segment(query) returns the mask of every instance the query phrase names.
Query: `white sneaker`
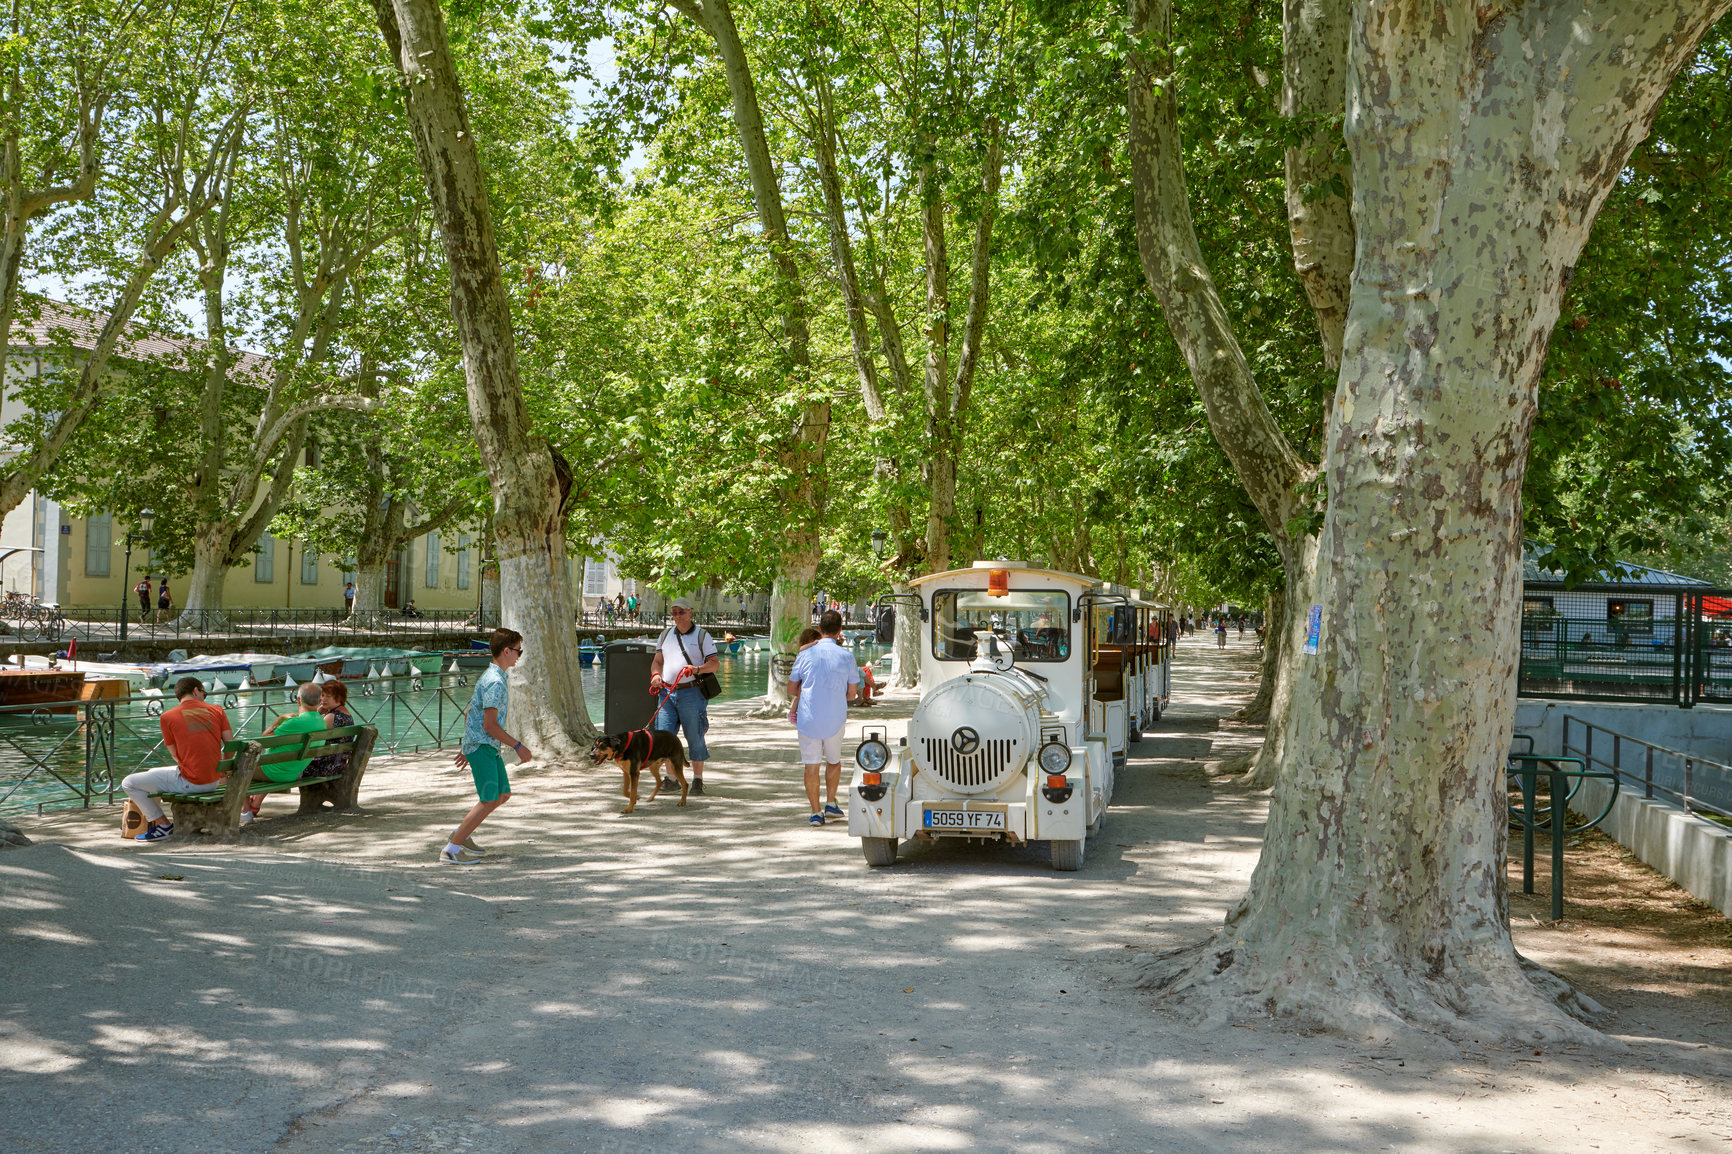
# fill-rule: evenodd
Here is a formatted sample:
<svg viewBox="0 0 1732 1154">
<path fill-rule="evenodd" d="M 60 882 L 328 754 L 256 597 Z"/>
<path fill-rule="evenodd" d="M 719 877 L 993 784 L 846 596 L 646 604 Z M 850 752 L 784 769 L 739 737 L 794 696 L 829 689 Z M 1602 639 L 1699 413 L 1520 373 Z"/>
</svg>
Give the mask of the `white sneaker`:
<svg viewBox="0 0 1732 1154">
<path fill-rule="evenodd" d="M 255 820 L 256 815 L 250 811 L 243 811 L 240 820 L 241 825 L 249 824 Z"/>
<path fill-rule="evenodd" d="M 481 860 L 480 856 L 473 853 L 466 849 L 461 848 L 454 852 L 448 849 L 441 849 L 439 859 L 442 864 L 456 864 L 461 865 L 476 864 Z"/>
</svg>

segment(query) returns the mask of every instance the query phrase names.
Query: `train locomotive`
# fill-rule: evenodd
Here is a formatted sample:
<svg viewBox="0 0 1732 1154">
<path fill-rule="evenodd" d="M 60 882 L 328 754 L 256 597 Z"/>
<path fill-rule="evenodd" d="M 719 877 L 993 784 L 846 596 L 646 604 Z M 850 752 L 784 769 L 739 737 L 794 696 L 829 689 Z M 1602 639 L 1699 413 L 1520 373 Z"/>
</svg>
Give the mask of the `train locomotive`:
<svg viewBox="0 0 1732 1154">
<path fill-rule="evenodd" d="M 911 837 L 1001 839 L 1017 843 L 1046 840 L 1055 870 L 1082 869 L 1087 839 L 1100 829 L 1130 746 L 1159 721 L 1170 696 L 1171 612 L 1130 590 L 1081 575 L 997 559 L 919 578 L 897 603 L 897 612 L 918 613 L 922 624 L 920 702 L 898 747 L 890 748 L 883 727 L 869 727 L 858 749 L 850 794 L 849 829 L 872 867 L 894 864 L 901 841 Z"/>
</svg>

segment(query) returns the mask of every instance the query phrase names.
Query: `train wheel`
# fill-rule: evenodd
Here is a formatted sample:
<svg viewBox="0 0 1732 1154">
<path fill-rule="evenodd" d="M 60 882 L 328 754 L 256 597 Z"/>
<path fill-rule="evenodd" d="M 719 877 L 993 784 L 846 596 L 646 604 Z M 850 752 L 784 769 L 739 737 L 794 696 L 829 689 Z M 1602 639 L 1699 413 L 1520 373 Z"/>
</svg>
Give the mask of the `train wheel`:
<svg viewBox="0 0 1732 1154">
<path fill-rule="evenodd" d="M 1085 841 L 1081 839 L 1074 840 L 1051 840 L 1051 864 L 1055 870 L 1065 872 L 1079 871 L 1083 866 L 1085 854 Z"/>
<path fill-rule="evenodd" d="M 893 865 L 897 859 L 898 847 L 898 839 L 892 838 L 865 837 L 861 840 L 863 853 L 868 866 L 881 867 Z"/>
</svg>

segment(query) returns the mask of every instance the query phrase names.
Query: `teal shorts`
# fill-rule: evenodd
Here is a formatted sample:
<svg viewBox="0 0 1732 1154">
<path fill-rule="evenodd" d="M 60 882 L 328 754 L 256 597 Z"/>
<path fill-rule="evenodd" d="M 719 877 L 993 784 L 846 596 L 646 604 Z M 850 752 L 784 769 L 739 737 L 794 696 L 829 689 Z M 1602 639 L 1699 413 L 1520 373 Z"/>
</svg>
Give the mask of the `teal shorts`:
<svg viewBox="0 0 1732 1154">
<path fill-rule="evenodd" d="M 483 802 L 492 802 L 510 793 L 510 786 L 505 766 L 500 751 L 492 745 L 483 745 L 468 753 L 467 757 L 479 800 Z"/>
</svg>

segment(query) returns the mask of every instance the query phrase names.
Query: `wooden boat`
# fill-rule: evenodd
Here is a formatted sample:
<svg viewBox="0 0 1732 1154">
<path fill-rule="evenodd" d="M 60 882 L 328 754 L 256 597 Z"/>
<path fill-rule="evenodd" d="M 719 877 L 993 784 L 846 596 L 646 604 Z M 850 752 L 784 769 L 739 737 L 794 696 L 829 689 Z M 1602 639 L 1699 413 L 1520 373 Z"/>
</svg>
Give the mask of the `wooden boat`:
<svg viewBox="0 0 1732 1154">
<path fill-rule="evenodd" d="M 130 690 L 137 691 L 149 685 L 151 673 L 148 667 L 140 664 L 80 660 L 67 667 L 66 672 L 82 672 L 88 675 L 87 683 L 107 679 L 117 679 L 125 682 Z M 60 672 L 60 666 L 50 667 L 47 657 L 35 656 L 25 656 L 22 668 L 46 672 Z"/>
<path fill-rule="evenodd" d="M 86 673 L 60 670 L 0 669 L 0 710 L 14 717 L 27 716 L 35 710 L 29 707 L 53 706 L 49 711 L 58 714 L 73 714 L 82 695 L 86 677 Z"/>
<path fill-rule="evenodd" d="M 125 678 L 117 677 L 91 677 L 85 681 L 80 696 L 83 701 L 123 701 L 131 697 L 131 686 Z"/>
</svg>

